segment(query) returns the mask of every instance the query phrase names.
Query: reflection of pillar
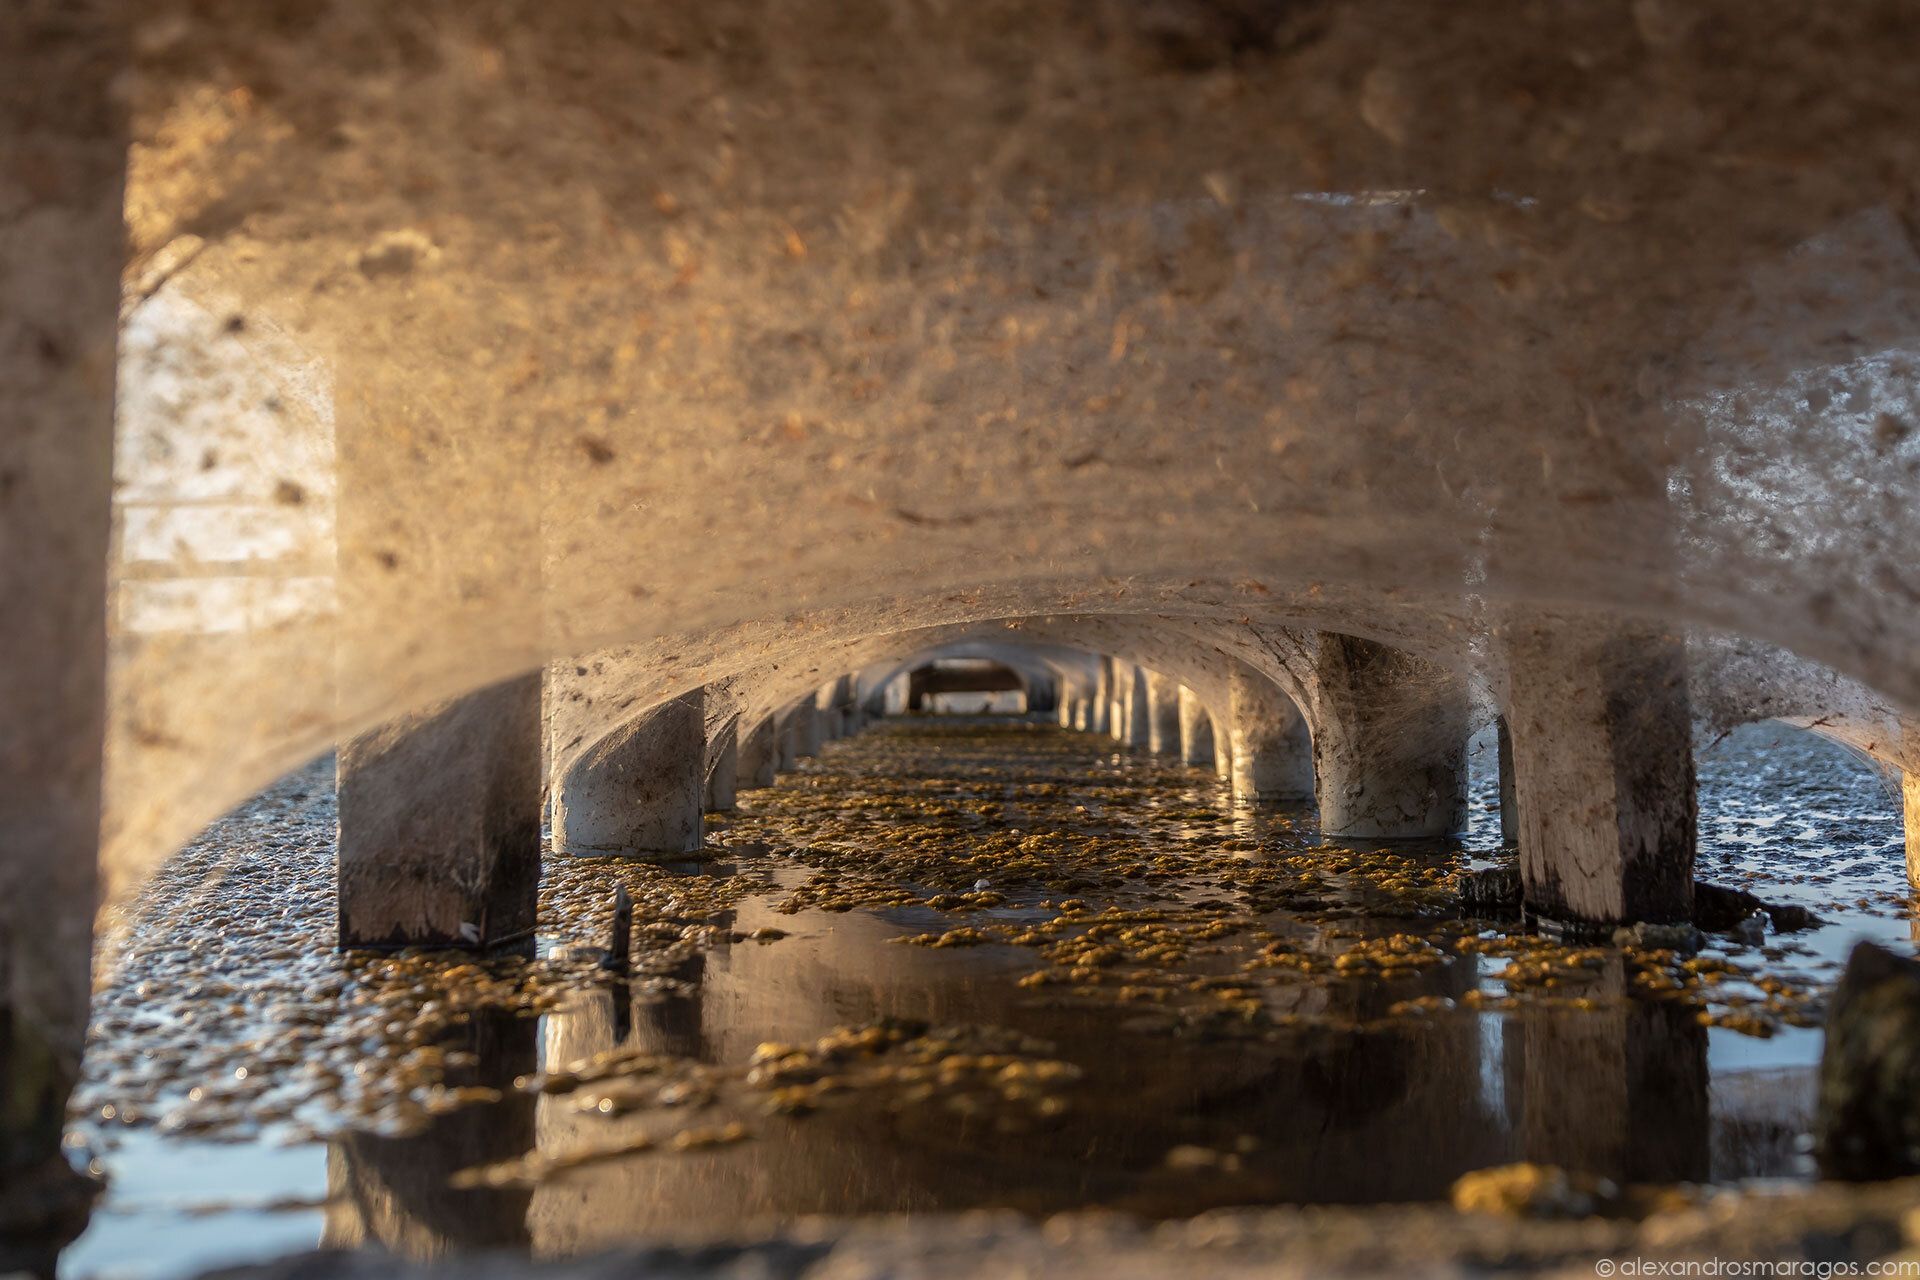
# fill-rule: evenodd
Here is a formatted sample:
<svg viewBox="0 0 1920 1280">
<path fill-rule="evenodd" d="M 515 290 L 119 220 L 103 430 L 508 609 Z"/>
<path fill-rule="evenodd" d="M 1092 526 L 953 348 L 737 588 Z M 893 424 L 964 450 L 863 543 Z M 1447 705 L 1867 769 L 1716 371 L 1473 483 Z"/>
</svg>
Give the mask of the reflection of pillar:
<svg viewBox="0 0 1920 1280">
<path fill-rule="evenodd" d="M 737 774 L 737 786 L 745 788 L 760 788 L 774 785 L 779 764 L 779 750 L 776 738 L 774 716 L 762 717 L 750 733 L 739 739 Z"/>
<path fill-rule="evenodd" d="M 1292 700 L 1273 681 L 1244 664 L 1236 664 L 1230 675 L 1229 704 L 1233 790 L 1236 799 L 1246 802 L 1262 800 L 1309 801 L 1313 795 L 1313 769 L 1311 741 L 1305 721 Z"/>
<path fill-rule="evenodd" d="M 737 721 L 737 717 L 728 720 L 707 744 L 705 808 L 710 812 L 725 812 L 735 808 L 739 758 Z"/>
<path fill-rule="evenodd" d="M 495 946 L 526 939 L 534 928 L 539 863 L 541 679 L 537 674 L 508 681 L 424 711 L 410 713 L 342 745 L 337 756 L 339 946 L 343 948 L 420 945 Z"/>
<path fill-rule="evenodd" d="M 0 1272 L 52 1260 L 16 1250 L 15 1241 L 44 1226 L 50 1235 L 70 1237 L 84 1225 L 87 1201 L 58 1149 L 66 1097 L 77 1077 L 88 1014 L 90 948 L 95 911 L 106 671 L 106 588 L 119 275 L 124 256 L 122 178 L 127 154 L 124 109 L 116 103 L 124 57 L 121 16 L 112 5 L 11 5 L 0 19 L 0 73 L 11 87 L 0 100 L 0 201 L 8 209 L 0 247 L 0 601 L 0 882 L 0 1219 L 18 1213 L 0 1246 Z"/>
<path fill-rule="evenodd" d="M 703 689 L 696 689 L 611 732 L 577 757 L 554 788 L 552 831 L 555 851 L 572 854 L 678 855 L 699 849 L 703 836 L 705 734 Z"/>
<path fill-rule="evenodd" d="M 1178 696 L 1181 762 L 1189 766 L 1213 765 L 1215 758 L 1212 723 L 1207 711 L 1196 694 L 1183 685 Z"/>
<path fill-rule="evenodd" d="M 374 1242 L 406 1259 L 434 1259 L 456 1250 L 522 1245 L 528 1242 L 527 1211 L 533 1193 L 519 1188 L 454 1189 L 449 1179 L 463 1169 L 515 1159 L 534 1148 L 537 1098 L 513 1089 L 514 1078 L 537 1069 L 537 1021 L 502 1009 L 480 1010 L 444 1047 L 477 1054 L 478 1065 L 446 1072 L 449 1087 L 478 1086 L 500 1090 L 501 1102 L 471 1106 L 429 1119 L 425 1133 L 392 1139 L 358 1132 L 332 1142 L 328 1154 L 329 1203 L 321 1246 L 350 1249 Z"/>
<path fill-rule="evenodd" d="M 1469 708 L 1464 683 L 1455 676 L 1415 657 L 1358 637 L 1322 631 L 1316 657 L 1317 695 L 1313 733 L 1316 785 L 1322 829 L 1327 835 L 1356 838 L 1428 838 L 1464 830 L 1467 811 L 1465 749 L 1468 736 Z"/>
<path fill-rule="evenodd" d="M 1525 1065 L 1522 1102 L 1525 1159 L 1611 1178 L 1618 1183 L 1704 1181 L 1711 1169 L 1705 1029 L 1684 1004 L 1619 998 L 1625 982 L 1616 956 L 1604 983 L 1603 1008 L 1596 1011 L 1531 1013 L 1507 1022 L 1508 1035 L 1518 1035 Z"/>
<path fill-rule="evenodd" d="M 1696 806 L 1686 658 L 1682 636 L 1543 618 L 1521 618 L 1505 628 L 1509 668 L 1509 704 L 1524 897 L 1530 908 L 1552 918 L 1602 922 L 1691 919 Z"/>
</svg>

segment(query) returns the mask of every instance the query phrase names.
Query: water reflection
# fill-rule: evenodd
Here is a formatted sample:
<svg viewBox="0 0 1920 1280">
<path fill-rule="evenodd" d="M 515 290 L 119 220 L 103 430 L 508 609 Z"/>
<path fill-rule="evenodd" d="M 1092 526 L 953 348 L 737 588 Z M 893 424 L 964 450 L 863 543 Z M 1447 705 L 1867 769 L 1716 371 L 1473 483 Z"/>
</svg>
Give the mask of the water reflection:
<svg viewBox="0 0 1920 1280">
<path fill-rule="evenodd" d="M 529 1192 L 511 1188 L 457 1189 L 449 1182 L 460 1170 L 518 1156 L 535 1143 L 536 1100 L 513 1089 L 514 1079 L 535 1069 L 538 1057 L 536 1021 L 492 1009 L 466 1023 L 445 1046 L 453 1062 L 470 1061 L 448 1069 L 448 1088 L 488 1088 L 500 1091 L 501 1101 L 434 1116 L 419 1136 L 388 1137 L 356 1132 L 329 1144 L 327 1156 L 328 1207 L 321 1245 L 332 1249 L 377 1244 L 409 1258 L 434 1258 L 471 1249 L 526 1245 Z"/>
<path fill-rule="evenodd" d="M 525 1096 L 444 1116 L 417 1139 L 350 1138 L 333 1146 L 329 1171 L 342 1202 L 329 1218 L 327 1244 L 375 1240 L 411 1256 L 526 1242 L 538 1256 L 567 1256 L 630 1242 L 730 1235 L 805 1215 L 1007 1207 L 1038 1214 L 1094 1204 L 1157 1217 L 1234 1204 L 1437 1199 L 1463 1171 L 1524 1158 L 1594 1173 L 1625 1183 L 1786 1173 L 1792 1157 L 1790 1111 L 1756 1127 L 1752 1106 L 1716 1127 L 1708 1086 L 1707 1033 L 1682 1006 L 1634 1000 L 1586 1012 L 1442 1013 L 1422 1020 L 1383 1019 L 1390 1005 L 1421 995 L 1460 998 L 1479 980 L 1470 956 L 1394 982 L 1364 979 L 1289 989 L 1296 1013 L 1314 1015 L 1313 1024 L 1231 1034 L 1177 1034 L 1151 1012 L 1134 1017 L 1017 987 L 1031 960 L 1004 946 L 945 953 L 887 944 L 888 938 L 925 927 L 919 911 L 784 916 L 751 899 L 721 922 L 736 935 L 776 922 L 792 935 L 776 944 L 721 942 L 678 972 L 689 993 L 662 999 L 620 985 L 593 993 L 543 1020 L 537 1037 L 540 1064 L 553 1067 L 622 1048 L 725 1066 L 745 1063 L 762 1040 L 801 1042 L 883 1017 L 1001 1027 L 1043 1039 L 1086 1072 L 1064 1114 L 1051 1118 L 857 1095 L 805 1117 L 774 1116 L 726 1091 L 700 1109 L 651 1108 L 614 1118 L 579 1111 L 567 1095 Z M 748 1124 L 751 1141 L 690 1153 L 655 1149 L 565 1170 L 531 1190 L 451 1191 L 445 1181 L 457 1170 L 535 1152 L 552 1155 L 734 1119 Z M 535 1025 L 511 1018 L 472 1027 L 465 1043 L 481 1057 L 466 1079 L 503 1088 L 535 1066 Z M 1626 983 L 1617 965 L 1590 994 L 1603 1003 Z"/>
</svg>

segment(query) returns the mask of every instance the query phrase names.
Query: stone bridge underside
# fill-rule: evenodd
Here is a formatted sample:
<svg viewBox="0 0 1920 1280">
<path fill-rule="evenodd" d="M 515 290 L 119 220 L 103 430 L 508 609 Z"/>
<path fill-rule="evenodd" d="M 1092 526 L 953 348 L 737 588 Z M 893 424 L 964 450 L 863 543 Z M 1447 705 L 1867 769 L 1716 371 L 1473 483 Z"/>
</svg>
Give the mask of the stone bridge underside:
<svg viewBox="0 0 1920 1280">
<path fill-rule="evenodd" d="M 1035 644 L 1075 722 L 1248 767 L 1251 791 L 1297 790 L 1307 749 L 1328 829 L 1382 836 L 1446 830 L 1459 744 L 1496 716 L 1508 729 L 1529 900 L 1576 918 L 1662 917 L 1684 908 L 1692 843 L 1690 722 L 1797 717 L 1914 774 L 1920 686 L 1920 434 L 1913 395 L 1920 292 L 1920 16 L 1903 0 L 1429 4 L 1428 0 L 798 0 L 464 1 L 24 0 L 0 14 L 0 705 L 0 961 L 14 1018 L 10 1079 L 43 1081 L 54 1110 L 79 1050 L 99 866 L 119 889 L 261 783 L 341 742 L 342 895 L 384 895 L 391 940 L 470 925 L 483 943 L 514 937 L 520 917 L 460 914 L 523 881 L 543 787 L 580 848 L 640 847 L 811 742 L 856 723 L 874 671 L 956 644 Z M 163 610 L 130 549 L 153 523 L 134 497 L 173 505 Z M 644 784 L 654 798 L 643 834 L 596 817 Z M 459 866 L 397 904 L 395 867 Z M 223 544 L 208 510 L 255 500 Z"/>
</svg>

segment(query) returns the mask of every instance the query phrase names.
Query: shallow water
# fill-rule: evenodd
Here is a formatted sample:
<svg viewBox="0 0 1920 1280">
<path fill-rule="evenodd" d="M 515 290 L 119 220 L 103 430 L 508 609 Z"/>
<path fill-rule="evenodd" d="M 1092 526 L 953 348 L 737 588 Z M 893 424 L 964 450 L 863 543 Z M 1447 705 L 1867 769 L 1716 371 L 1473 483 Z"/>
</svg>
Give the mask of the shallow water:
<svg viewBox="0 0 1920 1280">
<path fill-rule="evenodd" d="M 671 868 L 575 863 L 548 868 L 542 948 L 599 939 L 614 877 L 630 883 L 641 928 L 633 980 L 610 984 L 584 955 L 481 971 L 457 958 L 394 962 L 331 955 L 331 792 L 324 764 L 294 776 L 214 828 L 169 868 L 108 949 L 75 1142 L 112 1177 L 102 1210 L 62 1260 L 62 1275 L 163 1277 L 305 1247 L 378 1241 L 408 1255 L 508 1244 L 553 1257 L 636 1239 L 702 1238 L 813 1214 L 1009 1207 L 1036 1214 L 1095 1205 L 1158 1217 L 1229 1204 L 1437 1199 L 1462 1171 L 1522 1159 L 1565 1164 L 1625 1182 L 1797 1177 L 1812 1094 L 1819 991 L 1858 936 L 1910 946 L 1899 810 L 1878 772 L 1828 742 L 1780 725 L 1747 726 L 1701 752 L 1701 875 L 1816 909 L 1829 924 L 1756 949 L 1714 939 L 1698 987 L 1666 991 L 1673 963 L 1609 950 L 1535 954 L 1453 914 L 1446 877 L 1499 852 L 1490 742 L 1476 743 L 1473 829 L 1463 842 L 1420 849 L 1322 848 L 1307 810 L 1236 811 L 1212 775 L 1024 721 L 891 722 L 828 748 L 710 833 L 712 860 Z M 1751 978 L 1787 984 L 1770 1003 Z"/>
</svg>

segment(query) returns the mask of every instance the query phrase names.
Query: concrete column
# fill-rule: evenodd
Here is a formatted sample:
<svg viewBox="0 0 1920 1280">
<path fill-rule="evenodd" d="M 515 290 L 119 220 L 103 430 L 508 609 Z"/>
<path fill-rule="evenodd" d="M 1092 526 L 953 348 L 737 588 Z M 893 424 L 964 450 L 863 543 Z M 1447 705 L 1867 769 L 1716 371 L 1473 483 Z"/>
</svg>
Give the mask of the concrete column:
<svg viewBox="0 0 1920 1280">
<path fill-rule="evenodd" d="M 1177 754 L 1180 749 L 1180 684 L 1172 678 L 1153 671 L 1147 671 L 1148 716 L 1148 743 L 1150 750 L 1157 754 Z"/>
<path fill-rule="evenodd" d="M 1507 717 L 1501 716 L 1496 719 L 1496 732 L 1498 780 L 1498 799 L 1500 808 L 1501 840 L 1503 846 L 1517 849 L 1519 842 L 1518 807 L 1514 781 L 1512 737 Z"/>
<path fill-rule="evenodd" d="M 1685 921 L 1691 918 L 1696 817 L 1695 782 L 1684 639 L 1650 629 L 1582 624 L 1536 614 L 1514 620 L 1504 629 L 1509 669 L 1508 717 L 1512 738 L 1523 894 L 1529 908 L 1551 919 L 1596 923 Z"/>
<path fill-rule="evenodd" d="M 1223 717 L 1216 717 L 1209 715 L 1209 727 L 1212 740 L 1213 764 L 1216 776 L 1222 780 L 1230 783 L 1233 770 L 1233 760 L 1230 729 Z"/>
<path fill-rule="evenodd" d="M 738 778 L 739 748 L 736 718 L 728 721 L 707 740 L 705 771 L 705 807 L 708 812 L 725 812 L 736 808 L 736 790 Z"/>
<path fill-rule="evenodd" d="M 1142 668 L 1134 666 L 1129 669 L 1124 682 L 1127 707 L 1127 734 L 1124 742 L 1130 747 L 1144 749 L 1149 746 L 1151 721 L 1146 674 Z"/>
<path fill-rule="evenodd" d="M 1063 689 L 1058 698 L 1055 711 L 1057 722 L 1060 727 L 1070 729 L 1074 727 L 1074 701 L 1070 690 Z"/>
<path fill-rule="evenodd" d="M 1920 888 L 1920 772 L 1908 770 L 1902 772 L 1902 784 L 1906 858 L 1910 888 Z"/>
<path fill-rule="evenodd" d="M 341 949 L 423 946 L 497 947 L 530 939 L 537 907 L 541 773 L 541 676 L 533 673 L 391 721 L 340 746 L 336 763 L 338 938 Z"/>
<path fill-rule="evenodd" d="M 1179 691 L 1179 715 L 1181 754 L 1182 763 L 1191 766 L 1213 765 L 1215 758 L 1211 718 L 1196 694 L 1183 685 Z"/>
<path fill-rule="evenodd" d="M 1465 829 L 1467 812 L 1466 750 L 1470 721 L 1467 691 L 1460 678 L 1411 655 L 1356 637 L 1324 632 L 1319 635 L 1316 656 L 1317 692 L 1313 738 L 1315 778 L 1322 831 L 1332 837 L 1393 839 L 1439 837 Z"/>
<path fill-rule="evenodd" d="M 795 750 L 796 758 L 817 756 L 823 744 L 823 718 L 819 711 L 815 695 L 800 700 L 794 709 L 794 723 L 796 731 Z"/>
<path fill-rule="evenodd" d="M 816 713 L 819 739 L 822 743 L 839 738 L 839 717 L 834 703 L 835 687 L 833 682 L 829 681 L 816 690 L 811 701 Z"/>
<path fill-rule="evenodd" d="M 1100 660 L 1096 685 L 1092 693 L 1088 713 L 1087 731 L 1104 735 L 1109 732 L 1113 677 L 1113 663 L 1111 658 L 1103 656 Z"/>
<path fill-rule="evenodd" d="M 751 732 L 738 739 L 737 786 L 748 789 L 762 788 L 774 785 L 779 764 L 779 748 L 777 740 L 775 718 L 769 715 L 761 719 Z"/>
<path fill-rule="evenodd" d="M 1072 712 L 1073 717 L 1072 726 L 1076 731 L 1085 732 L 1089 731 L 1091 727 L 1091 699 L 1083 695 L 1074 697 Z"/>
<path fill-rule="evenodd" d="M 1115 740 L 1124 744 L 1128 742 L 1130 730 L 1128 720 L 1131 707 L 1131 665 L 1115 662 L 1113 670 L 1113 682 L 1110 689 L 1109 732 Z"/>
<path fill-rule="evenodd" d="M 115 99 L 124 64 L 121 15 L 113 6 L 12 5 L 0 14 L 0 207 L 7 210 L 0 240 L 0 549 L 0 655 L 0 1220 L 22 1237 L 0 1241 L 0 1271 L 53 1264 L 50 1250 L 82 1228 L 92 1189 L 74 1177 L 59 1150 L 66 1099 L 78 1073 L 88 1016 L 92 930 L 96 908 L 102 749 L 106 694 L 106 586 L 119 277 L 124 255 L 122 179 L 127 151 L 124 111 Z M 15 1251 L 27 1232 L 50 1232 L 45 1257 Z"/>
<path fill-rule="evenodd" d="M 777 769 L 781 772 L 793 771 L 802 757 L 807 754 L 805 721 L 809 717 L 803 713 L 803 707 L 797 704 L 781 712 L 776 719 L 776 736 L 779 750 Z M 804 710 L 810 713 L 810 704 Z"/>
<path fill-rule="evenodd" d="M 609 733 L 580 757 L 554 787 L 552 831 L 555 851 L 578 856 L 670 857 L 700 849 L 703 837 L 705 735 L 703 690 L 696 689 Z"/>
<path fill-rule="evenodd" d="M 855 719 L 857 712 L 854 695 L 853 678 L 852 674 L 843 674 L 830 684 L 827 694 L 828 725 L 831 736 L 837 738 L 850 736 L 856 729 Z"/>
<path fill-rule="evenodd" d="M 1229 722 L 1231 741 L 1233 794 L 1239 802 L 1312 800 L 1314 779 L 1311 737 L 1296 704 L 1274 682 L 1245 664 L 1236 664 L 1230 676 Z"/>
</svg>

